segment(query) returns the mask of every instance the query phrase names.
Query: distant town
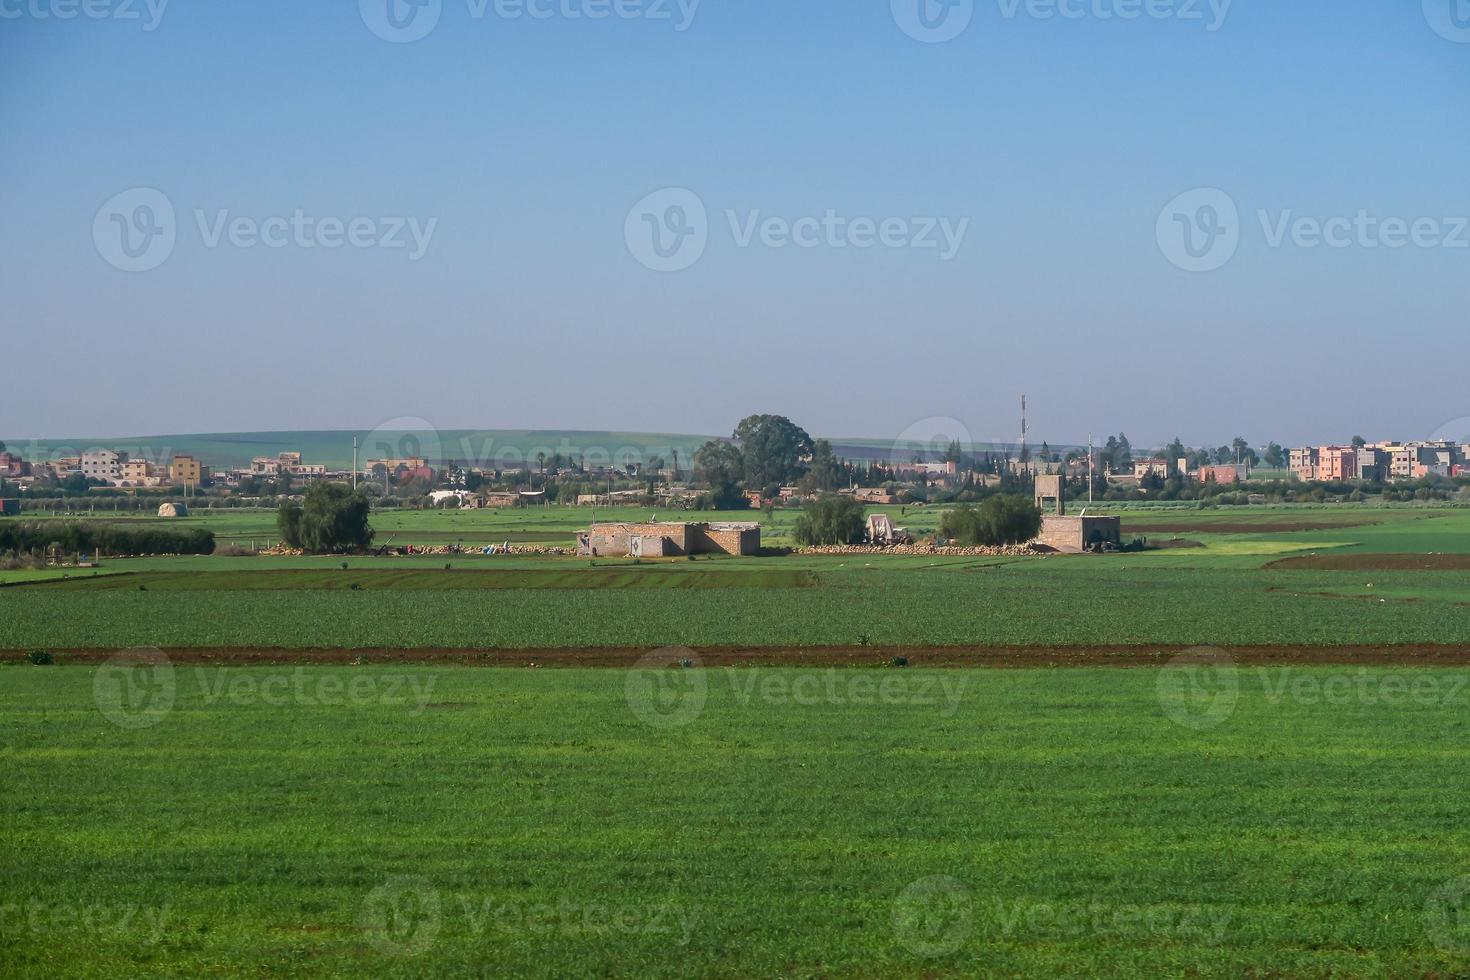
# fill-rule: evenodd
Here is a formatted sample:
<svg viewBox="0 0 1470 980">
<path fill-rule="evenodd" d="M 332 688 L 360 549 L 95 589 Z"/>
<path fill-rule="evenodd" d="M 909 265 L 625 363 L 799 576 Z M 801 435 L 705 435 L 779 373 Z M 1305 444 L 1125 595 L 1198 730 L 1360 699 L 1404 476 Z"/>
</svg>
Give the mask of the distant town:
<svg viewBox="0 0 1470 980">
<path fill-rule="evenodd" d="M 823 493 L 849 495 L 868 505 L 900 505 L 963 499 L 997 489 L 1028 489 L 1041 475 L 1061 477 L 1068 499 L 1094 501 L 1221 499 L 1222 504 L 1332 499 L 1377 493 L 1405 499 L 1434 499 L 1462 493 L 1470 476 L 1470 444 L 1451 441 L 1366 441 L 1286 449 L 1274 443 L 1257 450 L 1241 439 L 1215 449 L 1190 449 L 1178 441 L 1140 458 L 1122 434 L 1097 447 L 1053 451 L 1047 444 L 974 452 L 960 445 L 895 450 L 889 458 L 842 459 L 820 438 L 803 457 L 800 481 L 765 483 L 721 472 L 718 450 L 729 441 L 713 441 L 682 466 L 677 454 L 594 464 L 567 453 L 541 454 L 517 467 L 486 467 L 416 456 L 365 459 L 357 468 L 330 468 L 293 451 L 255 457 L 237 467 L 211 467 L 193 455 L 173 454 L 155 458 L 106 447 L 47 459 L 29 459 L 0 442 L 0 514 L 49 505 L 68 510 L 85 500 L 135 496 L 139 509 L 164 497 L 182 497 L 212 506 L 231 506 L 297 494 L 314 481 L 330 480 L 354 485 L 385 506 L 486 507 L 655 505 L 673 509 L 756 509 L 798 504 Z M 1251 491 L 1238 502 L 1228 495 L 1234 490 Z M 112 509 L 132 509 L 124 500 L 113 499 Z"/>
</svg>

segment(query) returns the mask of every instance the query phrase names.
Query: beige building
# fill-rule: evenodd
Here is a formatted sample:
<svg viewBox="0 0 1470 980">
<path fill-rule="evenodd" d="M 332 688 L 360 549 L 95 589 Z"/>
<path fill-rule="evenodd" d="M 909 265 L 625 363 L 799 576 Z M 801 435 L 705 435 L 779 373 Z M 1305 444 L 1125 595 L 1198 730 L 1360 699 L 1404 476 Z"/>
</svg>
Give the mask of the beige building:
<svg viewBox="0 0 1470 980">
<path fill-rule="evenodd" d="M 578 554 L 593 557 L 674 557 L 701 554 L 752 555 L 760 550 L 760 525 L 753 523 L 702 523 L 659 522 L 646 524 L 628 523 L 599 524 L 578 532 Z"/>
<path fill-rule="evenodd" d="M 171 483 L 190 485 L 199 483 L 207 472 L 207 468 L 202 465 L 198 460 L 189 455 L 175 455 L 172 459 L 170 466 L 170 479 Z"/>
</svg>

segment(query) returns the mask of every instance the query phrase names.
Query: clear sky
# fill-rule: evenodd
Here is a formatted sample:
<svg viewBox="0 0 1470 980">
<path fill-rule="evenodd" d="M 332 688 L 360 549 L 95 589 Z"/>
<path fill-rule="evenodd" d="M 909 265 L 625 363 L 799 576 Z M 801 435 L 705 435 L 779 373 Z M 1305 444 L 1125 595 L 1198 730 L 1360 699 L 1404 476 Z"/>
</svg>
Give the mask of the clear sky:
<svg viewBox="0 0 1470 980">
<path fill-rule="evenodd" d="M 1179 435 L 1192 444 L 1423 436 L 1470 412 L 1465 323 L 1470 289 L 1470 126 L 1470 3 L 1457 0 L 1017 0 L 749 0 L 516 0 L 250 1 L 0 0 L 0 336 L 0 434 L 13 438 L 371 426 L 410 415 L 444 428 L 581 428 L 724 433 L 749 412 L 787 413 L 817 435 L 890 437 L 931 416 L 956 417 L 979 439 L 1015 439 L 1018 394 L 1030 395 L 1033 439 L 1064 443 L 1122 429 L 1141 447 Z"/>
</svg>

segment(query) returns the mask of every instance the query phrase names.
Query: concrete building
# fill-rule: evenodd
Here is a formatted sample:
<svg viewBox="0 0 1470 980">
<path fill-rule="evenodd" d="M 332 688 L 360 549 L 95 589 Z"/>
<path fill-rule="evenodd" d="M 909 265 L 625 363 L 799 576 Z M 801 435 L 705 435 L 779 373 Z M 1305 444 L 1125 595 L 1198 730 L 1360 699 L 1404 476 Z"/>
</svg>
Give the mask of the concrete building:
<svg viewBox="0 0 1470 980">
<path fill-rule="evenodd" d="M 653 522 L 647 523 L 614 523 L 598 524 L 577 533 L 578 554 L 590 557 L 675 557 L 700 554 L 753 555 L 760 550 L 760 525 L 755 523 L 711 523 Z"/>
<path fill-rule="evenodd" d="M 1044 511 L 1049 504 L 1054 506 L 1054 514 L 1043 514 L 1041 533 L 1030 543 L 1064 553 L 1080 553 L 1110 545 L 1115 547 L 1121 544 L 1121 518 L 1114 516 L 1088 516 L 1085 512 L 1077 517 L 1066 514 L 1063 476 L 1053 475 L 1036 477 L 1035 498 L 1036 506 Z"/>
<path fill-rule="evenodd" d="M 170 482 L 181 485 L 197 485 L 207 473 L 207 468 L 191 455 L 174 455 L 171 461 L 169 473 Z"/>
<path fill-rule="evenodd" d="M 82 453 L 80 460 L 80 469 L 83 476 L 90 480 L 96 480 L 114 484 L 122 481 L 122 467 L 127 458 L 126 454 L 110 450 L 96 450 Z"/>
</svg>

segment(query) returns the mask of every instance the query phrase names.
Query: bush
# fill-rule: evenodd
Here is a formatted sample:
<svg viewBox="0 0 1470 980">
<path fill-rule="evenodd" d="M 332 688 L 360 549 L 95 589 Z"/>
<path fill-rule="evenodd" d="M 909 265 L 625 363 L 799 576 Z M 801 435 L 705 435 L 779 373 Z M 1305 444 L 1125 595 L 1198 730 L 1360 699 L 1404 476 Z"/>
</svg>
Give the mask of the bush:
<svg viewBox="0 0 1470 980">
<path fill-rule="evenodd" d="M 944 513 L 941 519 L 941 532 L 945 538 L 964 546 L 997 546 L 1021 543 L 1035 539 L 1041 530 L 1042 516 L 1040 509 L 1029 499 L 1015 495 L 998 495 L 988 498 L 979 505 L 962 504 Z"/>
<path fill-rule="evenodd" d="M 863 542 L 866 534 L 866 519 L 863 504 L 850 496 L 825 495 L 807 504 L 794 523 L 793 536 L 800 545 L 813 546 L 855 544 Z"/>
<path fill-rule="evenodd" d="M 277 524 L 283 540 L 288 546 L 317 554 L 343 553 L 368 547 L 374 537 L 369 523 L 370 502 L 361 490 L 354 491 L 342 484 L 319 482 L 312 485 L 299 505 L 289 500 L 282 503 L 278 512 Z"/>
<path fill-rule="evenodd" d="M 55 662 L 51 653 L 41 650 L 33 650 L 28 652 L 27 657 L 28 662 L 34 665 L 51 665 Z"/>
<path fill-rule="evenodd" d="M 140 528 L 48 521 L 22 523 L 0 522 L 0 552 L 47 552 L 54 546 L 60 554 L 95 553 L 102 552 L 114 556 L 211 554 L 216 546 L 213 532 L 199 528 L 182 529 L 145 527 Z"/>
</svg>

